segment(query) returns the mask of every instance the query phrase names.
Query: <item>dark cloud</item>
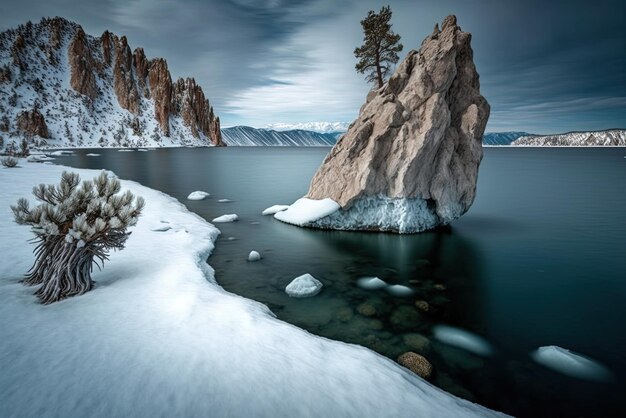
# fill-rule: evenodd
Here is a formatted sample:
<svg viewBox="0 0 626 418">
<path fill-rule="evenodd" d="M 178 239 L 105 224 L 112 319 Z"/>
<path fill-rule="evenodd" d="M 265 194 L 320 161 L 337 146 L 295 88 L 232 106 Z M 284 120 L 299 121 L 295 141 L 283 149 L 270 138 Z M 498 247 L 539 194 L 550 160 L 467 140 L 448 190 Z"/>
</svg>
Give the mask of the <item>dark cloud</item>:
<svg viewBox="0 0 626 418">
<path fill-rule="evenodd" d="M 527 1 L 497 0 L 442 0 L 436 1 L 392 0 L 383 2 L 368 0 L 166 0 L 162 1 L 144 0 L 23 1 L 3 0 L 0 6 L 0 28 L 4 29 L 29 20 L 37 21 L 43 16 L 60 15 L 81 23 L 87 32 L 97 35 L 106 29 L 128 36 L 132 46 L 143 46 L 150 57 L 165 56 L 174 76 L 194 76 L 203 86 L 225 124 L 247 123 L 257 125 L 281 122 L 299 122 L 319 120 L 350 120 L 355 116 L 368 88 L 361 76 L 355 73 L 352 51 L 362 38 L 359 20 L 369 11 L 389 2 L 394 12 L 393 27 L 402 37 L 406 52 L 416 46 L 448 14 L 455 13 L 463 29 L 472 32 L 476 63 L 481 77 L 482 91 L 493 107 L 488 130 L 522 130 L 541 133 L 626 126 L 626 33 L 621 26 L 626 15 L 626 3 L 622 0 L 597 0 L 593 2 L 577 0 Z"/>
</svg>

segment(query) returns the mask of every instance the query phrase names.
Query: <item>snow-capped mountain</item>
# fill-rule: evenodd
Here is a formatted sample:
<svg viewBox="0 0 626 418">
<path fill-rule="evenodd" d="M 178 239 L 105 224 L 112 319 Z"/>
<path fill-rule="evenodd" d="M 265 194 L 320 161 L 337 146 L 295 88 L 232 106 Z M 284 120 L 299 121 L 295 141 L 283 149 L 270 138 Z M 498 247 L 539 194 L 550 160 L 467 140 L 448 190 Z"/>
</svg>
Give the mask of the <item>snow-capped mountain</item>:
<svg viewBox="0 0 626 418">
<path fill-rule="evenodd" d="M 99 37 L 87 36 L 80 25 L 62 18 L 43 18 L 39 23 L 27 23 L 0 33 L 0 149 L 18 146 L 25 137 L 34 146 L 51 148 L 62 147 L 118 147 L 222 145 L 219 122 L 201 88 L 192 77 L 172 82 L 166 60 L 159 58 L 148 60 L 142 48 L 131 49 L 125 36 L 119 37 L 107 31 Z"/>
<path fill-rule="evenodd" d="M 305 130 L 296 130 L 280 131 L 269 129 L 259 129 L 246 126 L 236 126 L 222 129 L 222 136 L 225 143 L 230 146 L 327 146 L 331 146 L 335 144 L 336 138 L 334 134 L 328 133 L 322 133 Z"/>
<path fill-rule="evenodd" d="M 626 130 L 620 129 L 614 129 L 610 130 L 585 132 L 571 132 L 562 134 L 535 136 L 523 136 L 512 142 L 511 145 L 516 146 L 626 146 Z"/>
<path fill-rule="evenodd" d="M 341 133 L 345 133 L 349 127 L 349 123 L 341 122 L 306 122 L 304 123 L 294 123 L 296 124 L 280 123 L 270 124 L 265 127 L 267 129 L 278 131 L 303 130 L 321 133 L 330 133 L 334 134 Z"/>
<path fill-rule="evenodd" d="M 523 136 L 531 136 L 533 135 L 525 132 L 496 132 L 492 133 L 485 133 L 483 136 L 483 141 L 482 141 L 484 145 L 509 145 L 515 140 Z"/>
</svg>

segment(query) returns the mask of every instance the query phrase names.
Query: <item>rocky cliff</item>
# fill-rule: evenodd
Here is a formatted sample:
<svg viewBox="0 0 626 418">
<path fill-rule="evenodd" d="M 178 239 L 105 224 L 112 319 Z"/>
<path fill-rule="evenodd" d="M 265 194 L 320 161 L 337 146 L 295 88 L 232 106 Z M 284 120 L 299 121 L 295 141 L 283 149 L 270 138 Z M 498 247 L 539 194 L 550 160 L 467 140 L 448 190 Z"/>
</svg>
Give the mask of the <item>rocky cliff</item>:
<svg viewBox="0 0 626 418">
<path fill-rule="evenodd" d="M 489 105 L 480 93 L 479 78 L 474 65 L 470 34 L 462 31 L 454 16 L 448 16 L 443 22 L 441 31 L 436 25 L 432 34 L 424 40 L 419 50 L 410 51 L 389 80 L 384 86 L 369 93 L 358 117 L 330 152 L 312 180 L 306 202 L 327 202 L 324 209 L 332 209 L 331 201 L 337 202 L 337 209 L 331 215 L 325 210 L 322 218 L 298 216 L 296 223 L 314 227 L 356 230 L 379 230 L 405 233 L 418 232 L 451 222 L 467 211 L 474 200 L 479 166 L 482 156 L 482 138 L 489 114 Z M 289 223 L 291 208 L 274 216 Z M 303 213 L 302 201 L 296 208 Z"/>
<path fill-rule="evenodd" d="M 141 47 L 132 50 L 126 38 L 106 31 L 98 38 L 86 34 L 80 25 L 58 17 L 52 19 L 46 18 L 35 24 L 30 22 L 0 33 L 0 110 L 3 116 L 0 142 L 7 146 L 12 142 L 20 143 L 22 137 L 29 138 L 35 146 L 46 147 L 100 146 L 112 147 L 225 145 L 221 138 L 220 123 L 202 89 L 192 77 L 172 81 L 166 62 L 163 58 L 148 59 Z"/>
<path fill-rule="evenodd" d="M 513 146 L 626 146 L 626 130 L 622 129 L 607 130 L 588 132 L 571 132 L 562 134 L 548 135 L 531 135 L 521 136 L 510 144 Z"/>
</svg>

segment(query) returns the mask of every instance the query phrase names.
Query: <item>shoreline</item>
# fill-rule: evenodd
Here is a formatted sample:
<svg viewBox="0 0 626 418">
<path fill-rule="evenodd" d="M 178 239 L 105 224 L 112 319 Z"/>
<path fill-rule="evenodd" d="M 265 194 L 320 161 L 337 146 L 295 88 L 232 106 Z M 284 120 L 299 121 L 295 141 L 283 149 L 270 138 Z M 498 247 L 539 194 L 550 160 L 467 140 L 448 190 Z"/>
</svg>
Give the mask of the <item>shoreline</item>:
<svg viewBox="0 0 626 418">
<path fill-rule="evenodd" d="M 48 306 L 38 305 L 31 289 L 17 282 L 32 262 L 29 228 L 14 224 L 7 207 L 20 197 L 28 197 L 33 184 L 56 182 L 65 168 L 79 173 L 82 179 L 90 179 L 100 171 L 20 161 L 21 168 L 1 169 L 0 222 L 0 297 L 0 339 L 2 347 L 0 386 L 13 389 L 0 394 L 0 415 L 36 416 L 42 409 L 53 415 L 86 414 L 91 416 L 124 415 L 167 416 L 177 415 L 282 416 L 413 416 L 418 409 L 431 416 L 505 416 L 438 389 L 392 361 L 365 348 L 319 337 L 277 319 L 265 305 L 224 291 L 216 282 L 213 270 L 206 260 L 213 250 L 219 231 L 176 199 L 134 182 L 122 180 L 122 187 L 146 198 L 146 209 L 130 237 L 125 250 L 114 253 L 101 271 L 94 271 L 95 289 L 87 294 Z M 173 228 L 168 232 L 157 232 L 149 230 L 165 219 Z M 60 383 L 50 382 L 50 375 L 58 375 Z"/>
</svg>

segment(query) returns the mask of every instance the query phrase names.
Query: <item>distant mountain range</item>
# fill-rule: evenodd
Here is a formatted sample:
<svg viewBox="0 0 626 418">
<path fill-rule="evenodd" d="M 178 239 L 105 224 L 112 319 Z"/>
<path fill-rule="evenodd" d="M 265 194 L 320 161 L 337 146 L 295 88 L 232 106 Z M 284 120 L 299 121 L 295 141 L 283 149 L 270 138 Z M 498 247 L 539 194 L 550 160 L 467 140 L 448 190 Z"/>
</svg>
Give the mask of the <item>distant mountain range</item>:
<svg viewBox="0 0 626 418">
<path fill-rule="evenodd" d="M 297 129 L 283 130 L 292 126 L 304 126 L 309 124 L 288 125 L 284 124 L 270 125 L 279 127 L 281 129 L 256 128 L 245 126 L 239 126 L 222 129 L 223 141 L 228 145 L 233 146 L 332 146 L 345 131 L 334 131 L 327 125 L 320 123 L 315 128 L 325 132 L 320 132 L 304 129 Z M 618 129 L 601 131 L 578 132 L 550 135 L 537 135 L 524 132 L 504 132 L 486 133 L 483 137 L 483 145 L 517 146 L 626 146 L 626 130 Z"/>
<path fill-rule="evenodd" d="M 221 130 L 223 141 L 229 146 L 332 146 L 336 143 L 337 137 L 337 133 L 321 133 L 308 130 L 296 129 L 283 131 L 279 131 L 270 129 L 261 129 L 244 126 L 227 127 Z"/>
<path fill-rule="evenodd" d="M 293 124 L 281 123 L 270 124 L 265 127 L 267 129 L 278 131 L 305 130 L 328 134 L 340 134 L 345 133 L 348 129 L 350 123 L 342 122 L 306 122 L 304 123 L 297 123 Z"/>
</svg>

